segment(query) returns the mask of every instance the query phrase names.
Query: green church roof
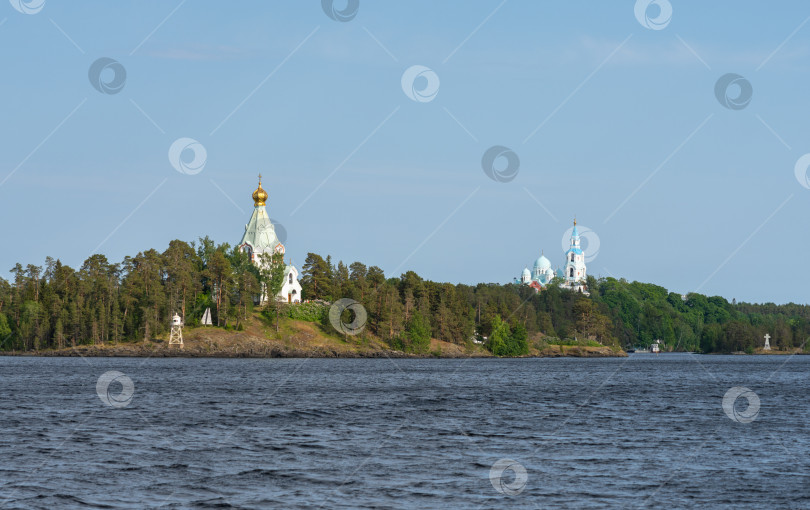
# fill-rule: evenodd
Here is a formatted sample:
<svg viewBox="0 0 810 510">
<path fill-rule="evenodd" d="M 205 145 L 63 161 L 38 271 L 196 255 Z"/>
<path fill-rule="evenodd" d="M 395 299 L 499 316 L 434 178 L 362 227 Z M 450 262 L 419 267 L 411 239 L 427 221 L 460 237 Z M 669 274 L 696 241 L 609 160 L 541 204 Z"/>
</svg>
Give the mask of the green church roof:
<svg viewBox="0 0 810 510">
<path fill-rule="evenodd" d="M 276 236 L 274 227 L 267 213 L 264 205 L 256 205 L 252 214 L 249 222 L 245 227 L 245 232 L 240 242 L 240 245 L 249 245 L 254 253 L 272 252 L 280 242 Z"/>
</svg>

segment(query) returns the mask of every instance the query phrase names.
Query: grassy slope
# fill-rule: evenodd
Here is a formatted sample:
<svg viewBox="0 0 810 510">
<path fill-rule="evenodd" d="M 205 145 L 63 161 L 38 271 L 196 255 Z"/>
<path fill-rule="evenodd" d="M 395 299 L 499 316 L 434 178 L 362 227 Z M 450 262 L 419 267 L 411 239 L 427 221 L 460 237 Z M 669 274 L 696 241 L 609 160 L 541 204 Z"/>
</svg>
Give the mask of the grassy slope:
<svg viewBox="0 0 810 510">
<path fill-rule="evenodd" d="M 268 357 L 408 357 L 413 355 L 393 350 L 383 341 L 367 333 L 345 337 L 337 335 L 333 330 L 314 323 L 282 318 L 277 333 L 274 323 L 255 313 L 244 323 L 242 331 L 230 331 L 217 327 L 186 327 L 183 332 L 184 338 L 183 349 L 168 346 L 168 333 L 152 340 L 90 346 L 84 345 L 68 349 L 41 351 L 33 354 L 74 356 L 158 356 Z M 432 339 L 430 352 L 424 357 L 436 356 L 449 357 L 490 356 L 488 352 L 480 346 L 470 348 Z"/>
<path fill-rule="evenodd" d="M 255 313 L 244 323 L 242 331 L 227 331 L 223 328 L 213 327 L 188 327 L 184 329 L 184 348 L 168 347 L 168 333 L 159 338 L 146 341 L 88 346 L 46 351 L 31 354 L 75 356 L 118 356 L 263 357 L 410 357 L 414 355 L 392 350 L 385 342 L 366 332 L 360 335 L 344 337 L 336 334 L 334 330 L 316 323 L 282 318 L 277 333 L 274 323 Z M 607 347 L 547 346 L 532 341 L 529 356 L 620 356 L 625 353 L 614 353 Z M 490 353 L 480 345 L 463 346 L 432 339 L 429 353 L 420 357 L 490 357 Z"/>
</svg>

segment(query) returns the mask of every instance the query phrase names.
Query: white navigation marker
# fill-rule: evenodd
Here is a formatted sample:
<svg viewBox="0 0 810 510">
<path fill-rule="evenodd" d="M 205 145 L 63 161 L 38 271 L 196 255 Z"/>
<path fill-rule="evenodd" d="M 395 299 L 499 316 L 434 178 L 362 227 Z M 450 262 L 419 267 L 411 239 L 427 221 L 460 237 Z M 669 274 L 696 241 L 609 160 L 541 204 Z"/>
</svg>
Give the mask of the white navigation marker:
<svg viewBox="0 0 810 510">
<path fill-rule="evenodd" d="M 170 348 L 173 345 L 178 345 L 182 349 L 184 346 L 182 332 L 183 322 L 181 318 L 178 314 L 174 314 L 171 323 L 171 327 L 169 340 L 168 344 Z"/>
<path fill-rule="evenodd" d="M 764 336 L 765 341 L 764 350 L 771 350 L 769 340 L 771 337 L 770 335 L 766 333 Z"/>
</svg>

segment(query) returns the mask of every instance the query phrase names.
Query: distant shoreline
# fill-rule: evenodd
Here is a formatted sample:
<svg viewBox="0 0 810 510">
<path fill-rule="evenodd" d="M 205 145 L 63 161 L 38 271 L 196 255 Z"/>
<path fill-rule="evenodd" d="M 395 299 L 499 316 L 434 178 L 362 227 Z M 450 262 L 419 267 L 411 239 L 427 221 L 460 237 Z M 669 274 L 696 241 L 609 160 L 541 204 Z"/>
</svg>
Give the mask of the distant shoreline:
<svg viewBox="0 0 810 510">
<path fill-rule="evenodd" d="M 204 343 L 195 338 L 187 342 L 182 349 L 175 347 L 169 348 L 165 342 L 158 341 L 96 345 L 86 345 L 56 349 L 0 352 L 0 357 L 91 357 L 96 358 L 115 357 L 138 358 L 219 358 L 223 359 L 240 358 L 288 358 L 292 359 L 319 358 L 373 359 L 378 358 L 413 359 L 459 359 L 466 358 L 499 359 L 484 349 L 470 352 L 459 346 L 434 341 L 431 352 L 423 353 L 410 353 L 381 347 L 375 344 L 338 346 L 334 345 L 291 346 L 289 342 L 270 341 L 239 333 L 232 333 L 238 340 L 227 345 Z M 797 349 L 789 351 L 768 351 L 758 350 L 753 353 L 738 352 L 722 353 L 715 352 L 705 353 L 670 352 L 652 353 L 628 353 L 624 351 L 614 351 L 608 347 L 572 346 L 562 346 L 554 344 L 540 350 L 534 349 L 527 355 L 516 358 L 619 358 L 634 355 L 653 357 L 680 354 L 751 356 L 775 356 L 810 355 Z"/>
<path fill-rule="evenodd" d="M 778 351 L 774 350 L 770 351 L 765 351 L 759 350 L 752 353 L 748 353 L 740 351 L 734 352 L 710 352 L 702 353 L 698 352 L 676 351 L 670 351 L 657 353 L 643 352 L 629 353 L 631 354 L 648 355 L 652 356 L 678 354 L 694 354 L 707 356 L 716 355 L 750 356 L 765 356 L 796 355 L 810 355 L 810 352 L 806 352 L 796 349 L 789 351 Z"/>
<path fill-rule="evenodd" d="M 752 356 L 772 356 L 795 355 L 810 355 L 810 352 L 805 352 L 797 349 L 790 351 L 777 351 L 773 350 L 769 351 L 758 351 L 751 353 L 742 352 L 738 352 L 722 353 L 716 352 L 704 353 L 707 355 L 718 355 L 722 354 L 729 355 Z"/>
</svg>

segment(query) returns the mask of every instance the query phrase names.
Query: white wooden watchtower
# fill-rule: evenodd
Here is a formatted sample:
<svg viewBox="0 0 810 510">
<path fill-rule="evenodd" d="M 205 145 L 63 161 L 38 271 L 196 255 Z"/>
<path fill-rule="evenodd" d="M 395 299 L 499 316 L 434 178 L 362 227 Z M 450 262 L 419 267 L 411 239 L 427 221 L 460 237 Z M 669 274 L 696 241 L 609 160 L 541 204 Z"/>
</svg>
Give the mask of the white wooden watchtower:
<svg viewBox="0 0 810 510">
<path fill-rule="evenodd" d="M 171 328 L 169 340 L 169 348 L 173 345 L 178 345 L 182 349 L 184 344 L 183 341 L 182 331 L 183 323 L 181 318 L 178 314 L 174 314 L 171 323 Z"/>
</svg>

